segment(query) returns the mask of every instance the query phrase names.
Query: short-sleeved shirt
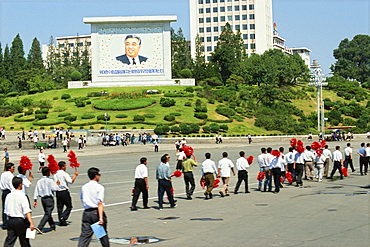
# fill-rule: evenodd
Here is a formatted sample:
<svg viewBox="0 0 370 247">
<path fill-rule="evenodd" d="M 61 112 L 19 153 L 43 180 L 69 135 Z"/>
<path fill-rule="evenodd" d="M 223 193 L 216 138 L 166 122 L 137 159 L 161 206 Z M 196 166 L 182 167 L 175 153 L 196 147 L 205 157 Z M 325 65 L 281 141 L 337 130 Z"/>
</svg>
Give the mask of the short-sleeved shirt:
<svg viewBox="0 0 370 247">
<path fill-rule="evenodd" d="M 245 169 L 249 168 L 249 164 L 245 157 L 239 157 L 236 162 L 236 167 L 238 171 L 243 170 L 247 170 Z"/>
<path fill-rule="evenodd" d="M 135 178 L 144 179 L 142 178 L 148 177 L 148 169 L 146 165 L 145 164 L 141 164 L 137 166 L 135 170 Z"/>
<path fill-rule="evenodd" d="M 7 216 L 12 217 L 20 217 L 25 218 L 25 215 L 31 211 L 30 205 L 28 200 L 24 193 L 20 190 L 14 190 L 14 191 L 7 195 L 7 196 L 5 200 L 5 205 L 4 212 Z"/>
<path fill-rule="evenodd" d="M 104 191 L 105 191 L 104 187 L 97 182 L 98 181 L 91 180 L 83 186 L 81 190 L 80 198 L 83 204 L 83 208 L 86 209 L 93 208 L 97 208 L 99 203 L 104 201 Z"/>
<path fill-rule="evenodd" d="M 60 183 L 58 187 L 60 188 L 59 189 L 58 191 L 69 190 L 68 183 L 72 183 L 72 179 L 70 175 L 66 172 L 63 170 L 58 170 L 54 176 L 54 180 L 56 183 L 59 179 Z"/>
<path fill-rule="evenodd" d="M 0 177 L 0 189 L 3 190 L 14 190 L 14 188 L 12 184 L 12 180 L 14 176 L 12 172 L 8 171 L 4 172 L 3 172 Z"/>
<path fill-rule="evenodd" d="M 342 160 L 342 153 L 338 150 L 337 150 L 333 152 L 333 159 L 334 161 L 338 161 Z"/>
<path fill-rule="evenodd" d="M 353 153 L 351 152 L 353 152 L 351 147 L 347 147 L 344 152 L 345 154 L 345 156 L 351 156 L 349 155 Z"/>
<path fill-rule="evenodd" d="M 22 192 L 27 195 L 27 190 L 25 189 L 29 188 L 32 183 L 29 180 L 25 175 L 21 174 L 20 173 L 17 177 L 23 178 L 22 179 Z"/>
<path fill-rule="evenodd" d="M 222 158 L 220 161 L 219 159 L 218 168 L 220 168 L 220 173 L 221 177 L 230 177 L 230 172 L 232 167 L 233 169 L 234 165 L 233 163 L 230 159 L 226 158 Z"/>
<path fill-rule="evenodd" d="M 204 176 L 204 173 L 213 173 L 217 174 L 217 171 L 216 167 L 215 162 L 210 159 L 206 159 L 202 164 L 202 172 Z"/>
</svg>

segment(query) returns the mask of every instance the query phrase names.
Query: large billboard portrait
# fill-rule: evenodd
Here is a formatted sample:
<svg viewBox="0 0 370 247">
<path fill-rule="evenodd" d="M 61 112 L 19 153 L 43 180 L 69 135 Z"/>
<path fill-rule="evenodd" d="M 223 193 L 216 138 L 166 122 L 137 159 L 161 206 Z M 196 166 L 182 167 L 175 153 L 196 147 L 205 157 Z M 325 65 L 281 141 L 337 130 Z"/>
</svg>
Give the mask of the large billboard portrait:
<svg viewBox="0 0 370 247">
<path fill-rule="evenodd" d="M 164 57 L 163 52 L 163 27 L 105 27 L 98 30 L 99 54 L 99 76 L 124 76 L 147 75 L 160 75 L 164 74 L 164 65 L 163 61 Z"/>
</svg>

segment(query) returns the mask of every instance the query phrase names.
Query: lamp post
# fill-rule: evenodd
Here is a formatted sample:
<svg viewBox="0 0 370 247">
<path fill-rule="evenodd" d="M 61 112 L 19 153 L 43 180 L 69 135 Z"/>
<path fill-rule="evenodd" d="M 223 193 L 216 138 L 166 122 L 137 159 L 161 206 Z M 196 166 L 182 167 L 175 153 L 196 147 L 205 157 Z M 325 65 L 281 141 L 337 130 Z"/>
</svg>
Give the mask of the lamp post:
<svg viewBox="0 0 370 247">
<path fill-rule="evenodd" d="M 311 76 L 311 81 L 312 82 L 307 85 L 316 87 L 317 103 L 317 126 L 318 132 L 322 132 L 322 138 L 325 139 L 325 126 L 324 107 L 324 102 L 322 96 L 322 87 L 326 85 L 327 87 L 328 83 L 324 81 L 326 80 L 325 76 L 322 72 L 321 66 L 319 65 L 318 61 L 314 60 L 311 66 L 312 71 Z"/>
<path fill-rule="evenodd" d="M 106 122 L 106 135 L 107 133 L 107 127 L 108 117 L 109 119 L 108 113 L 105 113 L 104 115 Z"/>
</svg>

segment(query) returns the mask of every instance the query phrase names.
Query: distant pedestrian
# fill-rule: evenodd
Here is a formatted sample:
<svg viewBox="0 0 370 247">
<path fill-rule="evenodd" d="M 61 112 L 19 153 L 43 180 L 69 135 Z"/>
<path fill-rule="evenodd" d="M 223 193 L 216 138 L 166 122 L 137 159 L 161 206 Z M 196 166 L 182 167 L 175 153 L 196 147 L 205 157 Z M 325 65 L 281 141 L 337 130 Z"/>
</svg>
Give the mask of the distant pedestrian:
<svg viewBox="0 0 370 247">
<path fill-rule="evenodd" d="M 330 177 L 328 177 L 328 179 L 332 179 L 334 174 L 335 174 L 336 170 L 339 170 L 340 175 L 340 179 L 343 179 L 342 166 L 344 166 L 343 162 L 342 153 L 340 151 L 340 146 L 336 146 L 336 151 L 333 152 L 333 157 L 332 155 L 333 162 L 334 162 L 332 171 Z"/>
<path fill-rule="evenodd" d="M 233 162 L 229 159 L 226 157 L 228 157 L 228 153 L 227 152 L 223 152 L 222 154 L 222 158 L 218 163 L 218 177 L 220 177 L 222 179 L 223 185 L 222 189 L 219 192 L 221 196 L 221 197 L 228 196 L 229 196 L 229 183 L 231 170 L 234 176 L 235 176 L 234 166 Z"/>
<path fill-rule="evenodd" d="M 8 152 L 7 148 L 4 148 L 4 155 L 2 159 L 3 160 L 5 160 L 4 167 L 4 171 L 6 171 L 6 169 L 5 168 L 7 163 L 9 163 L 10 157 L 9 153 Z"/>
<path fill-rule="evenodd" d="M 240 151 L 239 153 L 240 157 L 237 159 L 236 163 L 236 167 L 238 171 L 238 180 L 234 190 L 234 194 L 238 194 L 238 191 L 241 184 L 244 180 L 245 186 L 245 193 L 250 193 L 248 187 L 248 173 L 247 169 L 249 168 L 249 164 L 246 158 L 245 157 L 245 153 L 244 151 Z"/>
<path fill-rule="evenodd" d="M 206 160 L 202 163 L 202 176 L 205 180 L 206 184 L 206 190 L 204 194 L 207 200 L 208 199 L 212 199 L 213 197 L 212 192 L 214 185 L 214 175 L 217 175 L 217 169 L 214 161 L 212 160 L 211 159 L 211 155 L 210 153 L 206 153 L 205 156 Z"/>
<path fill-rule="evenodd" d="M 347 143 L 347 147 L 344 152 L 345 156 L 344 166 L 345 166 L 347 170 L 349 164 L 353 173 L 355 170 L 353 164 L 353 158 L 352 153 L 353 151 L 351 147 L 351 143 Z"/>
<path fill-rule="evenodd" d="M 135 178 L 134 191 L 131 208 L 131 211 L 137 211 L 137 209 L 136 205 L 140 195 L 140 193 L 142 193 L 143 201 L 143 208 L 145 209 L 149 209 L 148 204 L 148 190 L 149 188 L 148 177 L 147 158 L 143 156 L 140 160 L 140 165 L 137 166 L 135 170 Z"/>
<path fill-rule="evenodd" d="M 250 145 L 252 141 L 252 136 L 249 134 L 248 135 L 248 139 Z"/>
<path fill-rule="evenodd" d="M 161 158 L 161 163 L 156 169 L 156 178 L 158 181 L 158 196 L 159 210 L 163 210 L 163 200 L 164 192 L 166 192 L 168 198 L 170 203 L 171 208 L 177 207 L 176 206 L 171 189 L 172 188 L 171 177 L 171 171 L 170 167 L 168 163 L 170 158 L 169 156 L 165 154 Z"/>
<path fill-rule="evenodd" d="M 156 138 L 153 143 L 154 147 L 154 152 L 158 152 L 159 148 L 158 144 L 158 140 Z"/>
<path fill-rule="evenodd" d="M 192 196 L 195 189 L 195 183 L 193 174 L 194 166 L 198 166 L 197 160 L 195 157 L 193 161 L 193 158 L 192 160 L 190 155 L 186 155 L 186 159 L 182 161 L 182 168 L 186 190 L 187 199 L 190 200 L 192 200 Z"/>
<path fill-rule="evenodd" d="M 38 155 L 39 167 L 38 172 L 40 172 L 43 167 L 44 169 L 45 164 L 45 160 L 46 158 L 45 153 L 44 153 L 42 148 L 41 147 Z"/>
</svg>

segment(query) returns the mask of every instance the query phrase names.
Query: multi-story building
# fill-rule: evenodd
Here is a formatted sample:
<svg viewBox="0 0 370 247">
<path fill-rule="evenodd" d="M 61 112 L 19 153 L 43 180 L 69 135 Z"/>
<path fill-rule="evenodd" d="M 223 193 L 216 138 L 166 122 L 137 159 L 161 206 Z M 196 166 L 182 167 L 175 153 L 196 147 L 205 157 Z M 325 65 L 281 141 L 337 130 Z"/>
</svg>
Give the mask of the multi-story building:
<svg viewBox="0 0 370 247">
<path fill-rule="evenodd" d="M 234 32 L 239 30 L 243 39 L 247 55 L 254 53 L 261 54 L 265 51 L 273 48 L 272 21 L 272 0 L 190 0 L 190 27 L 191 49 L 192 54 L 195 55 L 195 39 L 198 34 L 204 48 L 204 53 L 208 61 L 217 44 L 218 38 L 222 31 L 226 23 L 230 24 Z"/>
<path fill-rule="evenodd" d="M 310 54 L 311 50 L 305 47 L 301 47 L 297 48 L 292 48 L 293 53 L 295 53 L 299 54 L 304 61 L 306 65 L 307 65 L 309 69 L 311 65 L 310 60 Z"/>
</svg>

